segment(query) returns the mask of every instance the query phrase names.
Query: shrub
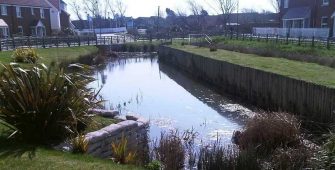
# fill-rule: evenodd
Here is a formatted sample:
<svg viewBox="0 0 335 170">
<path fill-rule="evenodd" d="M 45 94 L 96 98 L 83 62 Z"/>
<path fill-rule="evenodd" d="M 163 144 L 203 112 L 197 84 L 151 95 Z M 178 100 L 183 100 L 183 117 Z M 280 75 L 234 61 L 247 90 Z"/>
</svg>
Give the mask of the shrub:
<svg viewBox="0 0 335 170">
<path fill-rule="evenodd" d="M 219 170 L 231 169 L 238 170 L 242 170 L 246 169 L 255 170 L 261 169 L 259 162 L 258 164 L 256 153 L 250 150 L 247 150 L 240 152 L 238 148 L 234 146 L 225 146 L 227 147 L 222 146 L 218 143 L 216 143 L 211 147 L 202 147 L 200 150 L 198 165 L 198 169 L 206 170 L 210 170 L 214 169 Z"/>
<path fill-rule="evenodd" d="M 85 154 L 87 152 L 88 148 L 88 142 L 85 137 L 85 135 L 78 135 L 78 136 L 72 139 L 71 140 L 72 148 L 72 152 L 75 153 Z"/>
<path fill-rule="evenodd" d="M 37 54 L 36 50 L 31 48 L 19 48 L 15 50 L 12 56 L 12 58 L 13 58 L 15 62 L 26 63 L 36 63 L 39 58 L 39 56 Z"/>
<path fill-rule="evenodd" d="M 116 162 L 121 164 L 125 164 L 134 163 L 135 161 L 136 153 L 130 152 L 127 151 L 127 147 L 128 143 L 127 139 L 125 138 L 123 134 L 122 133 L 122 137 L 120 142 L 118 143 L 112 143 L 112 148 L 113 156 Z"/>
<path fill-rule="evenodd" d="M 158 161 L 156 160 L 149 163 L 149 164 L 144 167 L 148 170 L 160 170 L 161 168 L 161 163 Z"/>
<path fill-rule="evenodd" d="M 210 45 L 210 52 L 214 52 L 218 50 L 217 49 L 216 45 Z"/>
<path fill-rule="evenodd" d="M 158 145 L 154 146 L 154 152 L 156 159 L 160 161 L 164 169 L 178 170 L 184 168 L 185 158 L 186 151 L 185 150 L 182 138 L 179 134 L 180 133 L 172 131 L 169 133 L 162 133 L 159 141 Z"/>
<path fill-rule="evenodd" d="M 147 46 L 149 45 L 145 44 L 143 46 L 143 52 L 148 52 L 149 47 Z"/>
<path fill-rule="evenodd" d="M 285 147 L 283 148 L 289 147 L 296 146 L 301 144 L 300 137 L 300 122 L 293 116 L 289 114 L 285 113 L 260 113 L 253 118 L 248 122 L 247 122 L 245 130 L 240 134 L 237 144 L 243 149 L 253 148 L 257 149 L 258 154 L 268 154 L 272 151 L 279 147 Z"/>
<path fill-rule="evenodd" d="M 150 50 L 148 51 L 153 52 L 157 51 L 156 50 L 156 46 L 154 44 L 150 44 Z"/>
<path fill-rule="evenodd" d="M 310 168 L 312 167 L 307 167 L 308 165 L 308 160 L 311 156 L 311 154 L 312 153 L 308 152 L 308 149 L 304 147 L 299 147 L 297 148 L 284 148 L 286 149 L 280 148 L 276 149 L 276 150 L 273 155 L 272 162 L 274 169 L 293 169 L 291 170 L 299 169 Z"/>
<path fill-rule="evenodd" d="M 95 107 L 99 104 L 92 90 L 86 88 L 86 85 L 93 80 L 92 78 L 78 73 L 65 74 L 63 69 L 53 68 L 48 68 L 42 64 L 27 70 L 22 69 L 19 65 L 14 64 L 4 66 L 4 69 L 0 76 L 0 122 L 15 132 L 9 137 L 19 137 L 27 142 L 31 142 L 41 144 L 45 144 L 51 142 L 59 142 L 63 140 L 76 132 L 82 130 L 89 120 L 88 114 L 88 109 Z M 79 67 L 84 68 L 84 66 L 72 65 L 72 67 Z"/>
</svg>

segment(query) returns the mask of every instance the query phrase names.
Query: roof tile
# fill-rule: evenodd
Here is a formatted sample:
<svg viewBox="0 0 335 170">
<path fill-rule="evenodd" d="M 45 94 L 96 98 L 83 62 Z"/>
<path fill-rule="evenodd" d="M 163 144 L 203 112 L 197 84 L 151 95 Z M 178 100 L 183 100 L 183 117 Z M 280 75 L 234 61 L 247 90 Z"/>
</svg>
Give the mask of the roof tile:
<svg viewBox="0 0 335 170">
<path fill-rule="evenodd" d="M 51 6 L 44 0 L 0 0 L 0 4 L 16 5 L 27 6 L 38 7 L 51 8 Z"/>
</svg>

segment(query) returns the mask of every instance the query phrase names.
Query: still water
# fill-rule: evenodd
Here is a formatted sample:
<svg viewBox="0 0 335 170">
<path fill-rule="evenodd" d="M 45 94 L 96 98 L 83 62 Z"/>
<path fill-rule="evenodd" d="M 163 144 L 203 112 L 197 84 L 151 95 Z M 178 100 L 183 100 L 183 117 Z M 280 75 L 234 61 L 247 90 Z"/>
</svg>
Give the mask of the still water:
<svg viewBox="0 0 335 170">
<path fill-rule="evenodd" d="M 176 69 L 164 64 L 159 63 L 157 56 L 153 57 L 125 58 L 111 60 L 106 67 L 95 72 L 96 80 L 90 86 L 98 89 L 102 87 L 100 94 L 107 101 L 105 106 L 109 109 L 112 108 L 121 110 L 121 114 L 135 114 L 150 119 L 150 138 L 155 139 L 160 135 L 161 131 L 167 131 L 177 129 L 181 131 L 192 129 L 198 133 L 198 139 L 202 141 L 208 141 L 220 139 L 223 143 L 230 143 L 233 132 L 242 128 L 244 124 L 245 117 L 253 113 L 245 107 L 230 100 L 210 89 L 205 85 L 202 84 Z"/>
</svg>

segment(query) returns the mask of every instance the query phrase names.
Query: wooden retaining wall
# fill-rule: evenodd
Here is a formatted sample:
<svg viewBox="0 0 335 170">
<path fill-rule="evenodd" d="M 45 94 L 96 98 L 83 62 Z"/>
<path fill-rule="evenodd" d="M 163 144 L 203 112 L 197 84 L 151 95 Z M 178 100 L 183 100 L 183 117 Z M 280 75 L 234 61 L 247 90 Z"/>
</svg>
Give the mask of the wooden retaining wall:
<svg viewBox="0 0 335 170">
<path fill-rule="evenodd" d="M 297 114 L 309 121 L 313 121 L 325 123 L 333 123 L 335 120 L 335 89 L 310 83 L 276 74 L 234 64 L 219 60 L 197 55 L 180 50 L 165 46 L 160 46 L 159 51 L 159 61 L 173 65 L 189 73 L 196 78 L 203 80 L 217 87 L 220 91 L 234 95 L 249 103 L 267 110 L 284 111 Z"/>
</svg>

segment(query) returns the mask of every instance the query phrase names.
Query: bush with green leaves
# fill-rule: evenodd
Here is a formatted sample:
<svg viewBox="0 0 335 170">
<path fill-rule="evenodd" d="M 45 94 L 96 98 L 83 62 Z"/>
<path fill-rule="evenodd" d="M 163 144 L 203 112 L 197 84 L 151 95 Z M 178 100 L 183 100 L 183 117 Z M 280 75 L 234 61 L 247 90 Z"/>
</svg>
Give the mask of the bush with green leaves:
<svg viewBox="0 0 335 170">
<path fill-rule="evenodd" d="M 36 50 L 31 48 L 19 48 L 15 50 L 12 56 L 12 58 L 13 58 L 15 62 L 24 63 L 36 63 L 38 61 L 39 57 L 37 54 Z"/>
<path fill-rule="evenodd" d="M 4 69 L 0 76 L 0 123 L 10 128 L 13 132 L 9 137 L 15 137 L 34 144 L 50 144 L 50 142 L 60 142 L 72 135 L 84 130 L 85 126 L 90 120 L 88 114 L 88 110 L 100 104 L 100 101 L 96 100 L 96 96 L 94 91 L 86 87 L 87 84 L 94 80 L 94 79 L 82 73 L 76 72 L 67 74 L 61 69 L 52 66 L 49 68 L 42 64 L 36 66 L 28 70 L 23 69 L 17 64 L 11 64 L 9 65 L 4 65 Z M 79 67 L 84 70 L 87 66 L 79 65 L 73 65 L 70 67 Z"/>
</svg>

